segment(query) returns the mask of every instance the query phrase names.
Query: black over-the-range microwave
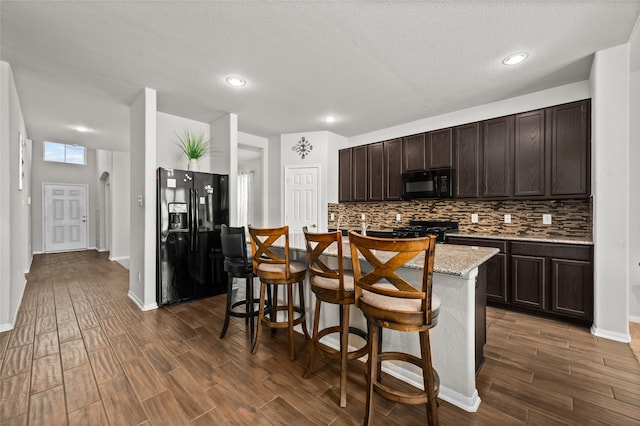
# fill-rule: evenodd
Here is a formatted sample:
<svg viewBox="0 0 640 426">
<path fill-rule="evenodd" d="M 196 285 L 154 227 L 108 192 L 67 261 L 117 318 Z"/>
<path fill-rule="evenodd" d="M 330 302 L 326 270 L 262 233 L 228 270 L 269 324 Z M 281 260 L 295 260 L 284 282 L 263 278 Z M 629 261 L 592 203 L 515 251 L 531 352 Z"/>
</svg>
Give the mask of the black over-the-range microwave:
<svg viewBox="0 0 640 426">
<path fill-rule="evenodd" d="M 402 174 L 402 196 L 403 200 L 431 198 L 449 198 L 453 196 L 452 168 L 443 168 L 441 169 L 435 169 L 419 171 L 406 172 Z"/>
</svg>

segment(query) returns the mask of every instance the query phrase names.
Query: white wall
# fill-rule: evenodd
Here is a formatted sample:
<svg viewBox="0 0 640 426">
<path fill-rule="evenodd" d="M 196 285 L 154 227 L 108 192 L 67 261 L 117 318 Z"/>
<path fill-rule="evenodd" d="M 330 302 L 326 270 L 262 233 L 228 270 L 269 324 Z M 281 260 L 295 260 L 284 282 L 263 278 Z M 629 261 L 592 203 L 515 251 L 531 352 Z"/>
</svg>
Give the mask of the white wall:
<svg viewBox="0 0 640 426">
<path fill-rule="evenodd" d="M 110 207 L 106 202 L 105 198 L 108 197 L 110 177 L 112 173 L 112 151 L 96 149 L 96 177 L 97 191 L 96 200 L 97 206 L 94 224 L 96 231 L 96 247 L 98 251 L 109 251 L 109 237 L 107 234 L 110 230 L 110 226 L 106 223 L 111 214 L 107 211 Z"/>
<path fill-rule="evenodd" d="M 86 149 L 87 165 L 81 165 L 43 161 L 43 141 L 34 141 L 32 145 L 33 152 L 32 191 L 32 227 L 33 231 L 32 242 L 34 253 L 42 253 L 44 249 L 43 216 L 43 183 L 74 184 L 88 185 L 87 218 L 87 248 L 96 249 L 96 217 L 98 197 L 98 192 L 96 158 L 96 151 L 92 149 Z M 60 143 L 65 143 L 65 141 L 52 141 Z"/>
<path fill-rule="evenodd" d="M 199 135 L 201 132 L 206 140 L 210 138 L 210 124 L 161 112 L 157 112 L 156 125 L 157 143 L 156 159 L 158 167 L 187 170 L 188 160 L 180 148 L 177 144 L 178 139 L 178 135 L 182 136 L 185 130 L 190 130 L 192 134 Z M 210 155 L 208 152 L 198 161 L 199 171 L 204 172 L 211 172 L 211 166 Z"/>
<path fill-rule="evenodd" d="M 631 321 L 640 322 L 640 221 L 636 220 L 640 217 L 640 195 L 638 191 L 638 182 L 640 182 L 640 142 L 640 17 L 630 41 L 631 61 L 630 90 L 630 118 L 629 123 L 630 127 L 629 162 L 629 198 L 630 202 L 629 225 L 629 314 Z"/>
<path fill-rule="evenodd" d="M 156 132 L 157 104 L 156 91 L 145 87 L 130 106 L 130 130 L 131 134 L 130 169 L 130 200 L 130 276 L 129 297 L 143 310 L 153 309 L 157 307 L 156 296 L 156 273 L 155 269 L 156 253 L 156 182 L 155 178 L 156 166 Z"/>
<path fill-rule="evenodd" d="M 619 46 L 596 52 L 592 66 L 591 74 L 592 92 L 592 189 L 594 196 L 594 256 L 595 260 L 594 277 L 594 321 L 592 332 L 596 335 L 622 341 L 629 341 L 628 321 L 629 305 L 629 193 L 629 108 L 630 104 L 629 89 L 629 44 Z"/>
<path fill-rule="evenodd" d="M 112 209 L 111 216 L 111 237 L 110 260 L 117 261 L 127 268 L 129 267 L 130 237 L 131 201 L 131 185 L 130 154 L 128 153 L 114 151 L 111 182 L 111 191 L 112 195 L 111 204 Z"/>
<path fill-rule="evenodd" d="M 31 195 L 31 144 L 27 142 L 23 157 L 25 174 L 22 191 L 19 190 L 19 133 L 26 141 L 27 135 L 23 116 L 11 68 L 7 62 L 0 61 L 0 150 L 3 154 L 0 158 L 0 197 L 4 202 L 5 208 L 0 209 L 0 243 L 0 332 L 12 329 L 15 324 L 16 316 L 26 286 L 25 272 L 29 271 L 31 263 L 31 211 L 28 200 Z"/>
<path fill-rule="evenodd" d="M 267 171 L 266 175 L 270 185 L 268 190 L 269 194 L 269 199 L 268 204 L 264 206 L 267 213 L 265 220 L 267 227 L 278 227 L 283 225 L 282 214 L 281 191 L 282 193 L 284 175 L 283 175 L 280 155 L 281 149 L 281 137 L 273 137 L 268 139 L 268 151 L 265 156 L 266 157 Z"/>
<path fill-rule="evenodd" d="M 238 160 L 238 115 L 230 113 L 211 123 L 211 138 L 212 142 L 211 169 L 211 173 L 229 175 L 229 217 L 231 226 L 237 226 L 237 182 Z"/>
</svg>

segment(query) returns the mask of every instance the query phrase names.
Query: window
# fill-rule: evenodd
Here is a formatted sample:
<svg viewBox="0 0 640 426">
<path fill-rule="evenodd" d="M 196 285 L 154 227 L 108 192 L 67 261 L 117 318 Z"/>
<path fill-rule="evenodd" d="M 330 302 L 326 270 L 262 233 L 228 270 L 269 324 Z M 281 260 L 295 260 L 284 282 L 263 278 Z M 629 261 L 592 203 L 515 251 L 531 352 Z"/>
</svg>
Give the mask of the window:
<svg viewBox="0 0 640 426">
<path fill-rule="evenodd" d="M 68 163 L 69 164 L 75 164 L 86 165 L 86 150 L 84 146 L 62 144 L 53 142 L 45 141 L 44 144 L 44 161 Z"/>
<path fill-rule="evenodd" d="M 246 173 L 242 173 L 238 175 L 238 225 L 243 226 L 253 224 L 253 188 L 254 172 L 253 171 Z"/>
</svg>

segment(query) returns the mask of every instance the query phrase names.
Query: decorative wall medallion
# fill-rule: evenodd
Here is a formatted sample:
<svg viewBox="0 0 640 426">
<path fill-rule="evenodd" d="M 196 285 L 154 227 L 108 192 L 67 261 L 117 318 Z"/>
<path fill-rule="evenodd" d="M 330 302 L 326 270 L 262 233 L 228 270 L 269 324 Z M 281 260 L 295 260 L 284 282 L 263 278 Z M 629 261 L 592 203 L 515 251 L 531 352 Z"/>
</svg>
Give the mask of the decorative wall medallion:
<svg viewBox="0 0 640 426">
<path fill-rule="evenodd" d="M 303 160 L 310 153 L 313 148 L 313 147 L 309 141 L 304 138 L 306 137 L 302 137 L 292 148 L 292 150 L 296 151 L 301 157 Z"/>
</svg>

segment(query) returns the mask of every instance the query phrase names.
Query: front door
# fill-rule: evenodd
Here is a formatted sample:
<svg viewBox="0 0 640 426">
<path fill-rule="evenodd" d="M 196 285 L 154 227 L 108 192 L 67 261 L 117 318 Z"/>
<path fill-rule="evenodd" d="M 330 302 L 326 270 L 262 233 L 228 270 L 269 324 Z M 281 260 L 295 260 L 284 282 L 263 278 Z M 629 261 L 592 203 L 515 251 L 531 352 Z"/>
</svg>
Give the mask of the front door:
<svg viewBox="0 0 640 426">
<path fill-rule="evenodd" d="M 318 205 L 319 187 L 318 180 L 319 168 L 317 167 L 287 167 L 285 170 L 285 224 L 289 226 L 290 232 L 301 232 L 303 227 L 307 226 L 310 231 L 318 231 Z"/>
<path fill-rule="evenodd" d="M 53 252 L 87 249 L 87 239 L 86 235 L 87 227 L 86 205 L 87 189 L 86 185 L 56 184 L 43 184 L 44 201 L 43 205 L 44 229 L 44 252 Z"/>
</svg>

